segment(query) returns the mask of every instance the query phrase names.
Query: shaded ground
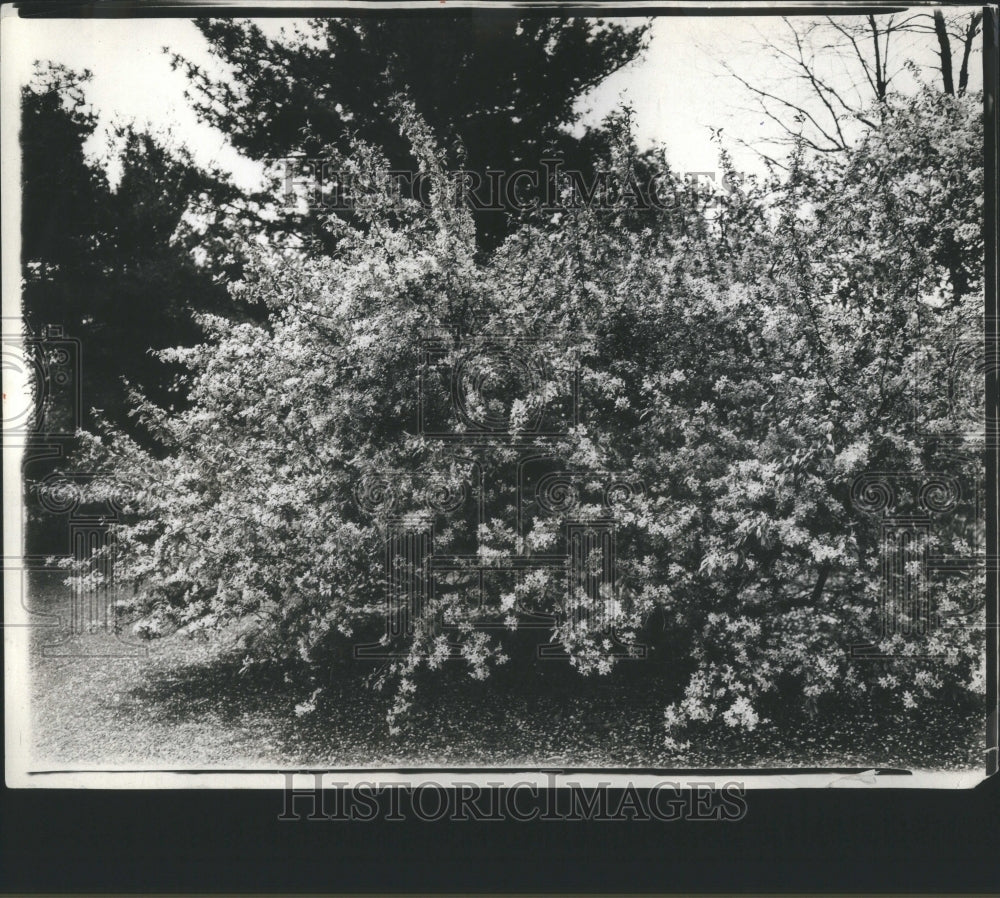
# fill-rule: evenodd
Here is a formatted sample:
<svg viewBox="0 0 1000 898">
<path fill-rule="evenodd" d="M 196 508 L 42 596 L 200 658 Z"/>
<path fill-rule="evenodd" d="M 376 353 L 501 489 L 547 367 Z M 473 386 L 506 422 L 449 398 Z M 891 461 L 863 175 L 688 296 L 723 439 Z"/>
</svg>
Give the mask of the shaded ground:
<svg viewBox="0 0 1000 898">
<path fill-rule="evenodd" d="M 58 640 L 56 629 L 39 629 L 33 633 L 31 700 L 33 755 L 36 769 L 86 765 L 149 767 L 426 766 L 773 767 L 834 766 L 901 767 L 931 769 L 982 768 L 985 747 L 982 715 L 950 709 L 887 717 L 872 710 L 842 719 L 821 718 L 792 732 L 761 728 L 751 735 L 721 728 L 680 757 L 662 747 L 662 713 L 667 686 L 656 673 L 583 679 L 554 663 L 529 678 L 507 673 L 479 683 L 455 671 L 438 688 L 420 693 L 404 734 L 390 737 L 384 717 L 392 696 L 371 691 L 358 674 L 335 678 L 311 714 L 297 717 L 294 707 L 306 697 L 301 688 L 239 672 L 242 660 L 222 647 L 179 636 L 149 643 L 147 657 L 44 657 L 41 648 Z M 66 612 L 66 591 L 54 576 L 34 590 L 32 609 Z M 116 646 L 109 637 L 95 636 L 79 646 L 109 650 Z"/>
</svg>

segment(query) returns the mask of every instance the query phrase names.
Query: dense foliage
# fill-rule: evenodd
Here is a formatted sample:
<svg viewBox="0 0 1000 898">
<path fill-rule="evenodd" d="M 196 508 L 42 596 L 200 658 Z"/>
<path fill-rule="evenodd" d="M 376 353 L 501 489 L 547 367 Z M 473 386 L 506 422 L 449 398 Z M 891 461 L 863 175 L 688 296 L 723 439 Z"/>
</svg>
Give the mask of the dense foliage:
<svg viewBox="0 0 1000 898">
<path fill-rule="evenodd" d="M 661 203 L 642 209 L 613 199 L 528 218 L 486 261 L 478 256 L 473 218 L 455 197 L 433 135 L 411 106 L 396 100 L 395 122 L 435 187 L 429 207 L 390 194 L 369 196 L 356 228 L 342 222 L 332 256 L 258 252 L 233 296 L 268 313 L 264 324 L 203 315 L 204 343 L 163 353 L 189 370 L 190 409 L 172 414 L 138 397 L 138 412 L 163 445 L 153 454 L 115 431 L 90 439 L 84 467 L 116 472 L 94 491 L 114 490 L 129 519 L 117 528 L 121 576 L 133 589 L 122 608 L 146 635 L 240 624 L 248 664 L 278 663 L 314 676 L 359 645 L 379 641 L 388 658 L 376 673 L 398 690 L 390 723 L 400 726 L 419 679 L 453 657 L 480 679 L 512 656 L 528 622 L 549 621 L 546 637 L 584 674 L 609 674 L 644 641 L 677 668 L 676 690 L 664 696 L 668 746 L 680 749 L 690 726 L 710 722 L 751 730 L 777 713 L 875 693 L 904 706 L 978 693 L 983 689 L 982 584 L 975 567 L 934 584 L 930 633 L 882 632 L 879 607 L 885 582 L 877 498 L 887 482 L 903 510 L 919 498 L 944 511 L 954 483 L 964 502 L 981 462 L 962 404 L 934 399 L 960 380 L 970 360 L 960 352 L 981 335 L 981 120 L 976 100 L 926 92 L 901 105 L 841 163 L 795 157 L 789 178 L 713 201 L 660 166 Z M 458 559 L 398 632 L 386 632 L 386 527 L 434 528 L 433 553 Z M 554 566 L 478 574 L 494 560 L 558 555 L 569 524 L 599 526 L 611 516 L 615 527 L 615 589 L 590 594 Z M 975 556 L 981 523 L 957 501 L 945 525 L 918 537 L 930 555 Z M 622 118 L 604 164 L 624 184 L 634 163 L 655 170 L 656 157 L 638 159 Z M 449 397 L 464 410 L 451 434 L 418 427 L 418 399 L 447 418 Z M 355 141 L 349 163 L 374 177 L 391 163 L 377 150 Z M 528 457 L 536 457 L 537 492 L 524 489 Z M 875 643 L 876 659 L 852 658 L 851 647 Z M 916 403 L 915 380 L 931 386 L 931 401 Z M 462 510 L 476 489 L 483 520 Z M 411 562 L 408 577 L 427 560 L 426 545 Z M 557 477 L 559 489 L 544 493 L 544 477 Z M 579 390 L 575 413 L 565 384 Z"/>
</svg>

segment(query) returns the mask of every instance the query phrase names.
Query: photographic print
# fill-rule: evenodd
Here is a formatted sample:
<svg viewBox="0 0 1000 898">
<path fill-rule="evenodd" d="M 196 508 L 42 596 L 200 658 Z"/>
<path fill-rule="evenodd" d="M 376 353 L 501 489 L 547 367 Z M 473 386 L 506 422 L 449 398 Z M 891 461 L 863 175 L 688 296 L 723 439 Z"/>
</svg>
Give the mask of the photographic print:
<svg viewBox="0 0 1000 898">
<path fill-rule="evenodd" d="M 329 782 L 645 783 L 698 779 L 720 790 L 713 820 L 739 817 L 742 790 L 756 785 L 973 786 L 996 770 L 996 454 L 995 383 L 995 202 L 984 93 L 984 41 L 996 40 L 993 10 L 961 6 L 823 10 L 604 7 L 577 11 L 449 2 L 429 6 L 321 4 L 299 18 L 271 9 L 77 18 L 3 10 L 3 313 L 6 773 L 8 786 L 291 786 L 329 775 Z"/>
</svg>

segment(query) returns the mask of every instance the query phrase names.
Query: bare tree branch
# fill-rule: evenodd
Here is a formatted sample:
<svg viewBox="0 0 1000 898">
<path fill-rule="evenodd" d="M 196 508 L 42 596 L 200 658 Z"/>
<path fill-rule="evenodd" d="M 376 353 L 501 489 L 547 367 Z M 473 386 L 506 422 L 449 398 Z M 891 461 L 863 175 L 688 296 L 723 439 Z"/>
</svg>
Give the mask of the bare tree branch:
<svg viewBox="0 0 1000 898">
<path fill-rule="evenodd" d="M 848 38 L 862 67 L 864 73 L 873 93 L 877 94 L 877 90 L 876 85 L 872 77 L 871 69 L 854 36 L 839 24 L 831 16 L 826 19 L 834 29 Z"/>
<path fill-rule="evenodd" d="M 802 140 L 813 149 L 822 152 L 838 152 L 847 148 L 828 132 L 807 109 L 786 99 L 754 86 L 737 74 L 727 65 L 727 69 L 733 77 L 758 98 L 763 112 L 787 132 Z M 815 128 L 831 146 L 823 147 L 796 131 L 784 120 L 771 111 L 765 101 L 776 103 L 812 123 Z"/>
<path fill-rule="evenodd" d="M 761 35 L 761 43 L 776 64 L 781 76 L 765 83 L 736 76 L 767 118 L 779 127 L 781 136 L 764 138 L 773 147 L 799 144 L 821 153 L 840 153 L 850 148 L 859 136 L 858 129 L 877 129 L 897 91 L 897 80 L 909 82 L 905 75 L 909 70 L 916 85 L 923 83 L 919 71 L 940 73 L 945 94 L 965 93 L 975 72 L 969 61 L 976 50 L 975 36 L 981 32 L 982 13 L 953 13 L 927 10 L 897 15 L 867 15 L 850 18 L 829 17 L 805 21 L 783 18 L 788 31 L 775 38 Z M 957 86 L 953 72 L 953 53 L 961 45 L 962 57 Z M 727 65 L 726 70 L 735 77 L 735 72 Z"/>
</svg>

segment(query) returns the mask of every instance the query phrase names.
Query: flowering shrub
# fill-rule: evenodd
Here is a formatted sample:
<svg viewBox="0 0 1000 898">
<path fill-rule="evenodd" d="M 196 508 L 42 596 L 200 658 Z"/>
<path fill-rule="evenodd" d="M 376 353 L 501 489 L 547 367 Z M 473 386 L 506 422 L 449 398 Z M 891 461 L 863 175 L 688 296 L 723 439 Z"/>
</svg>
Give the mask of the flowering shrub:
<svg viewBox="0 0 1000 898">
<path fill-rule="evenodd" d="M 248 664 L 283 662 L 314 672 L 354 645 L 377 643 L 388 662 L 378 670 L 398 691 L 390 723 L 397 727 L 416 687 L 417 673 L 456 658 L 478 679 L 509 658 L 509 641 L 526 620 L 549 619 L 549 638 L 582 673 L 607 673 L 643 639 L 655 614 L 669 631 L 679 677 L 676 693 L 663 696 L 668 744 L 681 749 L 690 725 L 711 722 L 751 731 L 783 704 L 813 710 L 824 700 L 874 693 L 906 705 L 982 689 L 981 579 L 975 569 L 934 585 L 930 633 L 917 638 L 882 629 L 883 551 L 878 491 L 892 488 L 898 508 L 923 497 L 942 512 L 951 508 L 939 494 L 981 467 L 973 439 L 942 437 L 962 431 L 961 408 L 932 398 L 962 374 L 960 348 L 981 334 L 981 242 L 975 229 L 982 179 L 968 155 L 982 127 L 971 101 L 920 96 L 838 168 L 797 158 L 789 179 L 754 193 L 730 196 L 707 215 L 705 195 L 661 172 L 672 201 L 656 209 L 574 207 L 554 216 L 533 215 L 488 259 L 478 257 L 469 213 L 455 201 L 426 128 L 403 104 L 396 115 L 423 172 L 435 185 L 429 206 L 372 192 L 330 259 L 260 251 L 235 295 L 268 311 L 267 326 L 204 316 L 205 343 L 163 354 L 190 370 L 190 405 L 169 413 L 136 396 L 136 413 L 157 435 L 163 451 L 148 453 L 117 432 L 88 438 L 83 466 L 115 473 L 91 488 L 133 487 L 118 534 L 119 576 L 132 589 L 123 609 L 147 635 L 241 623 Z M 399 521 L 417 531 L 433 521 L 433 552 L 455 560 L 398 631 L 386 630 L 386 528 Z M 597 528 L 614 517 L 613 589 L 600 576 L 604 555 L 582 536 L 581 575 L 603 583 L 596 594 L 564 579 L 564 566 L 536 564 L 516 577 L 476 573 L 513 556 L 539 561 L 556 554 L 569 524 Z M 918 538 L 927 553 L 972 557 L 982 528 L 975 513 L 955 512 Z M 418 413 L 452 401 L 461 407 L 452 433 L 420 425 Z M 658 166 L 654 158 L 637 156 L 624 134 L 610 166 L 623 178 L 631 165 Z M 371 175 L 386 166 L 377 152 L 360 145 L 345 163 Z M 526 458 L 540 458 L 536 492 L 525 492 Z M 296 714 L 313 710 L 319 689 L 312 683 Z M 464 515 L 472 483 L 483 517 Z M 917 409 L 916 376 L 933 392 Z M 852 658 L 851 647 L 867 644 L 877 659 Z M 431 551 L 426 545 L 410 560 L 409 577 Z"/>
</svg>

